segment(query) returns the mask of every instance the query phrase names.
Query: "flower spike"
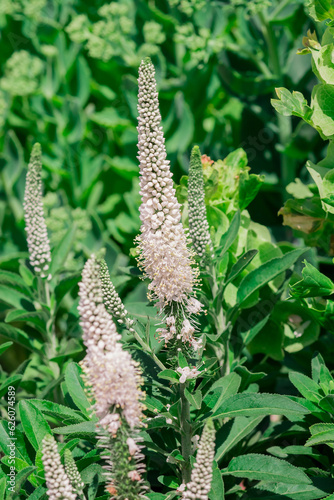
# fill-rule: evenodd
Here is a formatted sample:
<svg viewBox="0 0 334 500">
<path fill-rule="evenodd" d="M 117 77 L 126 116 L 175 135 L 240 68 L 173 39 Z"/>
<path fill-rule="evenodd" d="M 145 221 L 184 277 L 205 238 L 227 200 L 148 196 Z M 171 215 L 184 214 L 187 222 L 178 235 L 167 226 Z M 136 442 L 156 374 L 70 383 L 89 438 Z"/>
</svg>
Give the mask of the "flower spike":
<svg viewBox="0 0 334 500">
<path fill-rule="evenodd" d="M 42 441 L 42 458 L 45 474 L 46 484 L 48 489 L 47 493 L 49 500 L 76 500 L 76 495 L 73 491 L 71 484 L 62 464 L 55 439 L 49 434 L 47 434 Z"/>
<path fill-rule="evenodd" d="M 70 450 L 66 448 L 64 452 L 65 470 L 67 475 L 74 490 L 77 495 L 81 498 L 83 497 L 83 492 L 84 484 L 82 481 L 80 474 L 78 470 L 74 459 Z"/>
<path fill-rule="evenodd" d="M 215 452 L 215 432 L 214 425 L 211 419 L 209 419 L 204 427 L 197 452 L 196 461 L 191 476 L 191 481 L 186 486 L 186 491 L 183 493 L 182 500 L 208 500 L 208 495 L 211 489 L 212 473 L 212 468 Z"/>
<path fill-rule="evenodd" d="M 149 286 L 153 299 L 158 300 L 161 308 L 167 303 L 176 302 L 181 304 L 187 301 L 188 296 L 192 294 L 198 272 L 192 267 L 192 256 L 187 246 L 187 239 L 181 221 L 180 206 L 176 198 L 169 163 L 167 159 L 156 87 L 154 67 L 149 58 L 143 60 L 139 69 L 138 122 L 138 144 L 140 167 L 140 183 L 142 202 L 140 209 L 140 217 L 142 222 L 141 235 L 138 239 L 141 253 L 141 264 L 151 282 Z"/>
<path fill-rule="evenodd" d="M 47 232 L 47 228 L 44 216 L 42 196 L 42 186 L 41 171 L 42 167 L 41 156 L 41 146 L 37 142 L 33 147 L 26 177 L 26 182 L 24 200 L 24 209 L 29 257 L 30 262 L 36 273 L 43 278 L 49 277 L 49 269 L 51 258 L 50 245 Z"/>
<path fill-rule="evenodd" d="M 100 282 L 104 303 L 107 310 L 120 324 L 124 324 L 129 331 L 133 331 L 132 324 L 133 326 L 133 320 L 128 317 L 128 313 L 119 296 L 111 280 L 106 262 L 102 259 L 100 262 Z"/>
<path fill-rule="evenodd" d="M 83 370 L 85 383 L 89 397 L 92 402 L 92 410 L 99 419 L 97 426 L 97 436 L 99 440 L 99 445 L 104 451 L 103 457 L 106 463 L 105 467 L 108 482 L 107 491 L 116 494 L 118 499 L 142 499 L 147 488 L 143 479 L 144 466 L 142 462 L 141 446 L 139 444 L 138 432 L 143 423 L 143 400 L 145 395 L 140 388 L 142 381 L 139 364 L 133 360 L 129 352 L 124 350 L 119 340 L 115 325 L 104 305 L 100 279 L 101 273 L 100 260 L 93 254 L 85 264 L 80 285 L 80 296 L 79 309 L 84 343 L 87 349 L 85 358 L 81 363 Z"/>
<path fill-rule="evenodd" d="M 196 253 L 200 258 L 203 265 L 208 258 L 213 256 L 213 248 L 208 225 L 204 194 L 203 168 L 199 146 L 194 146 L 191 153 L 189 172 L 188 189 L 189 219 L 189 226 L 190 234 Z"/>
<path fill-rule="evenodd" d="M 138 122 L 138 146 L 140 166 L 140 183 L 142 202 L 140 207 L 141 235 L 137 237 L 140 253 L 139 264 L 149 279 L 149 299 L 155 301 L 161 312 L 165 313 L 166 327 L 158 329 L 159 336 L 166 344 L 171 341 L 178 348 L 186 343 L 193 348 L 198 349 L 199 345 L 193 335 L 195 329 L 188 320 L 189 315 L 199 313 L 202 309 L 202 304 L 194 298 L 199 272 L 193 259 L 194 255 L 188 248 L 188 240 L 181 222 L 181 210 L 175 194 L 169 162 L 167 158 L 156 86 L 154 67 L 150 59 L 146 58 L 139 67 Z"/>
</svg>

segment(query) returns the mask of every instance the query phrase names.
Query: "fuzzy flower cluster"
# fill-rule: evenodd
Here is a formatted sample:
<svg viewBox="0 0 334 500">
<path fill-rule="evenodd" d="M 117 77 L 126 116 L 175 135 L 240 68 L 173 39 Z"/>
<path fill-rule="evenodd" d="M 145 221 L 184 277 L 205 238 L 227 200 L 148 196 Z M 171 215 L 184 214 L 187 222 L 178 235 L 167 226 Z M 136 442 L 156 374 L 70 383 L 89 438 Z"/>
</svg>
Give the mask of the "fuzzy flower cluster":
<svg viewBox="0 0 334 500">
<path fill-rule="evenodd" d="M 51 260 L 50 246 L 43 209 L 41 171 L 42 167 L 41 156 L 41 145 L 37 143 L 33 146 L 27 173 L 24 200 L 24 211 L 26 227 L 28 249 L 30 262 L 36 273 L 43 277 L 48 277 L 49 273 L 49 267 Z"/>
<path fill-rule="evenodd" d="M 165 322 L 167 327 L 156 329 L 161 341 L 162 339 L 165 343 L 165 346 L 171 340 L 175 338 L 182 341 L 184 343 L 188 343 L 196 352 L 202 345 L 202 340 L 194 337 L 195 329 L 191 322 L 185 317 L 177 329 L 177 322 L 175 316 L 171 315 L 166 317 Z M 202 307 L 202 304 L 194 298 L 191 298 L 187 310 L 191 314 L 196 314 L 200 312 Z"/>
<path fill-rule="evenodd" d="M 160 115 L 158 97 L 156 87 L 154 66 L 148 57 L 141 64 L 139 69 L 138 120 L 138 144 L 140 167 L 140 183 L 142 202 L 140 209 L 140 217 L 142 222 L 141 235 L 138 239 L 141 253 L 141 264 L 150 280 L 149 290 L 152 298 L 159 301 L 160 308 L 173 302 L 186 303 L 193 290 L 198 273 L 192 267 L 192 257 L 187 247 L 187 239 L 181 221 L 180 206 L 176 198 L 169 163 L 166 158 L 166 153 Z"/>
<path fill-rule="evenodd" d="M 43 61 L 37 57 L 30 54 L 28 51 L 22 50 L 18 51 L 15 51 L 10 58 L 6 61 L 4 75 L 0 80 L 0 87 L 11 95 L 16 96 L 26 96 L 35 93 L 39 87 L 39 81 L 43 71 Z"/>
<path fill-rule="evenodd" d="M 100 420 L 99 424 L 111 434 L 115 436 L 122 422 L 120 414 L 124 416 L 131 430 L 141 425 L 144 395 L 139 387 L 142 381 L 138 363 L 134 361 L 129 353 L 123 350 L 122 346 L 118 341 L 120 337 L 112 320 L 103 303 L 103 298 L 100 283 L 100 266 L 96 257 L 93 255 L 85 264 L 80 285 L 80 294 L 79 310 L 81 318 L 81 324 L 83 331 L 83 341 L 87 348 L 86 356 L 82 363 L 87 383 L 91 391 L 91 396 L 94 400 L 93 409 Z"/>
<path fill-rule="evenodd" d="M 104 303 L 107 310 L 120 324 L 124 324 L 130 331 L 132 330 L 133 320 L 128 317 L 128 313 L 123 304 L 111 280 L 106 262 L 102 259 L 100 262 L 100 284 L 102 292 Z"/>
<path fill-rule="evenodd" d="M 75 492 L 78 496 L 82 496 L 83 494 L 84 483 L 82 481 L 80 474 L 78 470 L 74 459 L 70 450 L 65 448 L 64 455 L 65 465 L 65 469 L 66 473 Z"/>
<path fill-rule="evenodd" d="M 49 500 L 76 500 L 76 495 L 73 491 L 69 478 L 66 474 L 59 455 L 56 440 L 49 434 L 44 437 L 42 444 L 42 460 L 44 468 L 47 488 L 48 488 L 47 493 Z"/>
<path fill-rule="evenodd" d="M 213 256 L 213 248 L 208 225 L 205 201 L 204 196 L 204 189 L 203 170 L 200 151 L 198 146 L 194 146 L 192 150 L 190 161 L 188 185 L 189 224 L 190 236 L 197 254 L 200 258 L 202 263 L 209 257 Z"/>
<path fill-rule="evenodd" d="M 215 453 L 215 432 L 214 425 L 211 419 L 209 419 L 206 424 L 203 431 L 199 444 L 196 459 L 191 476 L 191 481 L 186 486 L 186 491 L 183 493 L 182 500 L 208 500 L 208 495 L 211 489 L 212 473 L 212 465 Z"/>
</svg>

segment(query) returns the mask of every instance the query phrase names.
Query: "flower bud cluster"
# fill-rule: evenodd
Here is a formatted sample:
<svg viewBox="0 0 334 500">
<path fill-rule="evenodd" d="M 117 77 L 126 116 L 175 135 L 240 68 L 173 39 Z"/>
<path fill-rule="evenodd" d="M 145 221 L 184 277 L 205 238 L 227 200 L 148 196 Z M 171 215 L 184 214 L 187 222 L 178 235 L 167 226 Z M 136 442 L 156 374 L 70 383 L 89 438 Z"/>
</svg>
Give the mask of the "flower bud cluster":
<svg viewBox="0 0 334 500">
<path fill-rule="evenodd" d="M 145 485 L 143 478 L 144 466 L 141 462 L 143 457 L 135 437 L 142 423 L 144 406 L 142 402 L 145 395 L 140 388 L 142 381 L 139 364 L 133 360 L 129 352 L 123 350 L 115 325 L 103 303 L 103 296 L 101 286 L 101 279 L 100 260 L 94 254 L 85 264 L 80 285 L 80 297 L 79 308 L 84 342 L 87 349 L 86 356 L 81 364 L 84 372 L 86 385 L 89 389 L 89 394 L 93 403 L 91 408 L 99 419 L 97 430 L 99 445 L 104 451 L 103 457 L 106 463 L 108 485 L 107 490 L 120 499 L 139 499 L 144 498 Z"/>
<path fill-rule="evenodd" d="M 208 495 L 211 489 L 212 473 L 212 468 L 215 452 L 215 433 L 214 424 L 210 418 L 205 425 L 199 444 L 196 459 L 191 476 L 191 481 L 186 486 L 186 491 L 183 493 L 182 500 L 208 500 Z"/>
<path fill-rule="evenodd" d="M 44 468 L 47 488 L 48 488 L 47 493 L 49 500 L 76 500 L 76 495 L 73 491 L 69 478 L 66 474 L 59 455 L 56 441 L 51 435 L 47 434 L 44 438 L 42 444 L 42 460 Z"/>
<path fill-rule="evenodd" d="M 200 257 L 202 265 L 207 258 L 213 256 L 213 248 L 208 225 L 205 201 L 203 171 L 200 151 L 198 146 L 194 146 L 192 150 L 190 162 L 188 184 L 188 196 L 189 218 L 189 224 L 190 236 L 197 254 Z"/>
<path fill-rule="evenodd" d="M 107 310 L 120 324 L 124 324 L 130 331 L 132 330 L 133 320 L 128 317 L 128 313 L 123 304 L 111 280 L 106 262 L 102 259 L 100 262 L 100 282 L 104 303 Z"/>
<path fill-rule="evenodd" d="M 80 474 L 78 470 L 74 459 L 70 450 L 65 448 L 64 454 L 65 466 L 65 470 L 68 477 L 72 485 L 73 489 L 78 496 L 82 496 L 83 494 L 84 483 L 82 481 Z"/>
<path fill-rule="evenodd" d="M 84 342 L 87 348 L 86 356 L 82 363 L 86 379 L 91 391 L 91 395 L 95 402 L 93 408 L 100 421 L 100 425 L 109 431 L 111 435 L 115 435 L 122 422 L 118 414 L 119 409 L 125 418 L 130 428 L 133 429 L 141 424 L 143 406 L 141 400 L 145 397 L 139 387 L 142 381 L 138 363 L 133 360 L 129 352 L 123 350 L 122 345 L 117 341 L 121 338 L 117 333 L 115 325 L 104 305 L 100 283 L 100 268 L 98 260 L 94 254 L 85 264 L 83 271 L 79 294 L 80 296 L 79 309 Z"/>
<path fill-rule="evenodd" d="M 51 259 L 50 245 L 47 232 L 47 228 L 44 216 L 43 208 L 41 171 L 42 167 L 41 156 L 41 145 L 37 143 L 33 146 L 27 173 L 24 200 L 24 211 L 26 227 L 28 249 L 30 262 L 36 273 L 43 277 L 49 277 L 49 267 Z"/>
<path fill-rule="evenodd" d="M 181 221 L 180 206 L 176 198 L 169 163 L 166 157 L 166 152 L 161 124 L 161 118 L 155 79 L 155 70 L 149 58 L 143 60 L 139 68 L 138 121 L 138 144 L 140 167 L 140 183 L 142 202 L 140 209 L 140 217 L 142 222 L 141 235 L 138 239 L 141 253 L 141 263 L 150 281 L 149 289 L 152 298 L 159 301 L 160 308 L 173 302 L 186 303 L 193 290 L 198 273 L 192 266 L 192 256 L 187 246 L 187 239 Z"/>
</svg>

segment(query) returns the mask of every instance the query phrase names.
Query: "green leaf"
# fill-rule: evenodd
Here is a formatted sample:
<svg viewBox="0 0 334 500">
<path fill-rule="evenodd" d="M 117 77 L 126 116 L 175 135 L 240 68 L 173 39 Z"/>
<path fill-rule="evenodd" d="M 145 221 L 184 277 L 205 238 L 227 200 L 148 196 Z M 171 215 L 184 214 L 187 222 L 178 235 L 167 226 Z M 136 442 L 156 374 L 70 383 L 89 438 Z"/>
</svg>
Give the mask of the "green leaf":
<svg viewBox="0 0 334 500">
<path fill-rule="evenodd" d="M 284 415 L 288 418 L 290 417 L 294 418 L 309 413 L 309 411 L 301 405 L 289 399 L 288 397 L 276 394 L 270 394 L 245 393 L 232 396 L 222 403 L 220 407 L 213 413 L 212 417 L 217 418 L 224 418 L 228 417 L 232 418 L 238 416 L 251 416 L 253 417 L 265 415 Z"/>
<path fill-rule="evenodd" d="M 51 434 L 51 430 L 47 422 L 44 418 L 42 413 L 32 404 L 28 401 L 21 400 L 19 403 L 20 416 L 23 428 L 28 439 L 36 451 L 41 447 L 42 441 L 46 434 Z"/>
<path fill-rule="evenodd" d="M 51 260 L 50 271 L 49 271 L 52 277 L 56 275 L 61 270 L 64 263 L 72 247 L 76 231 L 76 227 L 72 226 L 67 232 L 60 242 L 58 244 L 52 251 Z"/>
<path fill-rule="evenodd" d="M 224 285 L 226 286 L 226 285 L 234 280 L 248 265 L 253 259 L 258 252 L 258 250 L 250 250 L 246 252 L 239 258 L 239 259 L 232 267 L 230 272 Z"/>
<path fill-rule="evenodd" d="M 71 289 L 77 285 L 81 278 L 81 274 L 75 274 L 63 279 L 62 279 L 55 289 L 55 296 L 58 307 L 60 303 L 65 296 Z"/>
<path fill-rule="evenodd" d="M 232 420 L 230 420 L 221 427 L 218 431 L 216 435 L 216 451 L 215 460 L 218 462 L 235 446 L 255 429 L 259 423 L 263 420 L 264 416 L 252 418 L 246 417 L 237 417 Z"/>
<path fill-rule="evenodd" d="M 312 265 L 306 261 L 304 261 L 305 266 L 302 271 L 303 279 L 299 281 L 290 287 L 290 291 L 292 296 L 301 298 L 310 297 L 317 297 L 328 296 L 334 293 L 334 283 L 326 276 L 319 271 Z"/>
<path fill-rule="evenodd" d="M 29 287 L 30 287 L 34 284 L 33 283 L 35 276 L 28 268 L 28 267 L 22 264 L 20 264 L 19 269 L 20 275 L 21 275 L 23 279 L 25 284 Z"/>
<path fill-rule="evenodd" d="M 317 499 L 328 500 L 322 497 L 333 489 L 333 484 L 326 483 L 323 488 L 318 481 L 314 484 L 318 485 L 316 486 L 312 484 L 308 485 L 305 484 L 295 485 L 279 483 L 270 483 L 266 481 L 257 484 L 249 498 L 257 500 L 272 500 L 277 499 L 298 500 L 313 500 Z"/>
<path fill-rule="evenodd" d="M 32 351 L 39 352 L 42 346 L 42 344 L 36 340 L 30 338 L 28 334 L 21 330 L 10 325 L 5 324 L 0 322 L 0 334 L 7 338 L 8 338 Z"/>
<path fill-rule="evenodd" d="M 29 288 L 27 288 L 27 284 L 26 283 L 22 277 L 15 273 L 9 271 L 1 270 L 0 271 L 0 283 L 3 284 L 8 285 L 14 288 L 18 289 L 23 293 L 29 296 L 31 296 L 31 294 Z M 30 287 L 31 285 L 32 284 L 28 285 Z"/>
<path fill-rule="evenodd" d="M 312 93 L 312 99 L 311 106 L 313 110 L 312 116 L 312 120 L 315 126 L 319 128 L 326 137 L 330 137 L 334 135 L 334 86 L 329 84 L 319 84 L 314 87 Z"/>
<path fill-rule="evenodd" d="M 18 427 L 16 427 L 15 432 L 15 436 L 16 440 L 15 442 L 16 448 L 15 450 L 17 458 L 30 465 L 31 464 L 31 460 L 28 453 L 26 449 L 26 445 L 24 439 L 24 434 L 20 431 Z M 0 424 L 0 446 L 5 455 L 10 456 L 10 450 L 9 446 L 10 442 L 10 438 L 8 426 L 7 422 L 3 421 Z"/>
<path fill-rule="evenodd" d="M 36 490 L 28 497 L 28 500 L 39 500 L 43 498 L 46 492 L 47 491 L 45 487 L 41 486 L 37 487 L 39 488 L 34 489 Z"/>
<path fill-rule="evenodd" d="M 202 395 L 200 390 L 198 390 L 193 393 L 192 393 L 186 388 L 184 392 L 186 397 L 189 402 L 194 408 L 199 409 L 201 408 L 202 399 Z"/>
<path fill-rule="evenodd" d="M 319 22 L 328 20 L 329 19 L 334 19 L 334 8 L 333 4 L 331 0 L 308 0 L 306 6 L 309 12 L 309 15 Z"/>
<path fill-rule="evenodd" d="M 1 384 L 0 389 L 0 398 L 1 398 L 7 393 L 7 389 L 10 385 L 11 386 L 17 387 L 22 378 L 22 375 L 13 375 L 11 376 L 10 376 Z"/>
<path fill-rule="evenodd" d="M 290 116 L 292 115 L 307 119 L 311 113 L 311 111 L 304 96 L 299 92 L 291 92 L 283 87 L 275 89 L 278 99 L 271 99 L 271 103 L 277 112 L 284 116 Z"/>
<path fill-rule="evenodd" d="M 267 323 L 270 317 L 270 314 L 266 316 L 254 326 L 248 330 L 246 331 L 241 331 L 240 333 L 244 345 L 248 345 L 251 342 Z"/>
<path fill-rule="evenodd" d="M 328 213 L 334 214 L 334 197 L 333 190 L 334 186 L 333 179 L 333 175 L 334 169 L 328 170 L 328 168 L 321 165 L 321 161 L 319 164 L 315 164 L 310 161 L 308 161 L 306 165 L 307 169 L 312 177 L 317 186 L 321 200 L 322 209 L 324 210 L 324 214 L 326 218 Z"/>
<path fill-rule="evenodd" d="M 7 349 L 13 345 L 13 342 L 6 342 L 0 345 L 0 355 L 2 355 Z"/>
<path fill-rule="evenodd" d="M 8 313 L 5 319 L 5 323 L 16 322 L 25 322 L 33 324 L 38 330 L 44 333 L 46 330 L 46 324 L 48 319 L 44 311 L 40 311 L 42 310 L 30 312 L 20 309 L 16 309 L 8 312 Z"/>
<path fill-rule="evenodd" d="M 64 420 L 68 421 L 79 422 L 86 421 L 86 418 L 79 412 L 63 405 L 58 404 L 50 401 L 36 399 L 32 399 L 28 401 L 30 403 L 44 414 L 50 416 L 57 418 L 59 420 Z"/>
<path fill-rule="evenodd" d="M 311 484 L 311 481 L 302 469 L 296 467 L 285 461 L 265 455 L 253 454 L 243 455 L 232 459 L 228 466 L 226 473 L 241 478 L 246 478 L 252 480 L 263 480 L 267 482 L 279 482 L 289 484 Z"/>
<path fill-rule="evenodd" d="M 167 370 L 162 370 L 162 371 L 158 373 L 158 377 L 164 379 L 171 381 L 173 383 L 178 383 L 179 381 L 180 376 L 175 371 L 170 369 L 165 369 Z"/>
<path fill-rule="evenodd" d="M 222 236 L 220 241 L 220 245 L 218 251 L 220 258 L 222 258 L 227 251 L 231 246 L 235 240 L 238 235 L 239 230 L 240 226 L 240 211 L 237 211 L 234 216 L 227 231 Z"/>
<path fill-rule="evenodd" d="M 334 424 L 321 424 L 321 428 L 316 424 L 310 427 L 310 431 L 312 435 L 308 440 L 304 446 L 312 446 L 322 444 L 326 444 L 329 442 L 334 442 Z"/>
<path fill-rule="evenodd" d="M 14 491 L 10 491 L 7 496 L 6 500 L 13 500 L 17 498 L 19 498 L 20 495 L 19 495 L 21 488 L 30 475 L 32 474 L 35 469 L 36 471 L 36 467 L 32 466 L 30 466 L 23 469 L 16 474 L 15 478 L 15 482 Z"/>
<path fill-rule="evenodd" d="M 213 461 L 212 468 L 212 474 L 211 489 L 208 496 L 209 496 L 209 500 L 224 500 L 225 496 L 224 485 L 221 472 L 216 461 Z"/>
<path fill-rule="evenodd" d="M 328 412 L 333 414 L 334 416 L 334 394 L 330 394 L 320 400 L 319 405 L 321 408 Z"/>
<path fill-rule="evenodd" d="M 214 411 L 218 408 L 222 401 L 237 393 L 241 382 L 241 377 L 237 373 L 233 372 L 223 377 L 222 377 L 213 384 L 210 389 L 204 397 L 203 402 L 206 406 Z"/>
<path fill-rule="evenodd" d="M 318 403 L 322 397 L 319 393 L 320 387 L 310 378 L 300 373 L 296 372 L 289 373 L 290 380 L 300 393 L 303 396 L 307 399 L 313 402 Z"/>
<path fill-rule="evenodd" d="M 30 311 L 34 310 L 34 306 L 24 293 L 23 293 L 18 290 L 9 287 L 4 285 L 0 285 L 0 301 L 4 302 L 4 303 L 16 308 L 17 309 L 24 309 Z"/>
<path fill-rule="evenodd" d="M 241 304 L 254 293 L 254 291 L 260 288 L 278 276 L 283 272 L 290 268 L 307 249 L 305 248 L 293 250 L 280 257 L 277 257 L 270 260 L 261 265 L 256 269 L 252 270 L 249 274 L 247 274 L 240 284 L 238 289 L 237 296 L 238 303 Z"/>
<path fill-rule="evenodd" d="M 65 380 L 68 391 L 75 405 L 87 415 L 87 411 L 91 406 L 86 396 L 84 389 L 84 384 L 80 376 L 80 372 L 79 367 L 76 363 L 72 362 L 73 363 L 68 364 L 65 371 Z"/>
<path fill-rule="evenodd" d="M 0 499 L 3 500 L 4 500 L 5 496 L 6 484 L 6 477 L 2 477 L 0 480 Z"/>
<path fill-rule="evenodd" d="M 62 427 L 57 427 L 53 429 L 54 434 L 59 434 L 72 437 L 70 438 L 76 437 L 84 439 L 94 438 L 96 435 L 96 422 L 92 421 L 85 422 L 81 422 L 77 424 L 66 425 Z"/>
<path fill-rule="evenodd" d="M 159 482 L 164 485 L 170 488 L 175 489 L 179 487 L 179 482 L 178 482 L 176 477 L 172 476 L 159 476 L 158 479 Z"/>
</svg>

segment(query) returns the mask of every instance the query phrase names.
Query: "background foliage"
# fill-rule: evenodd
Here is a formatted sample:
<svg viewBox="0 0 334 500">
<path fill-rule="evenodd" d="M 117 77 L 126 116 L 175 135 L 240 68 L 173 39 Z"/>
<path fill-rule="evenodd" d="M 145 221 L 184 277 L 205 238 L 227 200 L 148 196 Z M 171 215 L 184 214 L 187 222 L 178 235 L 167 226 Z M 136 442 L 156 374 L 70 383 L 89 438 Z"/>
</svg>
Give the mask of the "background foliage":
<svg viewBox="0 0 334 500">
<path fill-rule="evenodd" d="M 199 419 L 201 404 L 219 413 L 221 391 L 227 399 L 239 391 L 248 393 L 254 404 L 256 391 L 288 394 L 311 414 L 299 420 L 293 412 L 288 421 L 275 423 L 259 411 L 253 419 L 246 414 L 220 428 L 216 461 L 223 470 L 228 498 L 242 498 L 245 478 L 249 487 L 248 498 L 304 498 L 322 498 L 334 490 L 330 470 L 333 435 L 332 428 L 318 427 L 332 422 L 333 302 L 327 298 L 334 291 L 332 264 L 332 200 L 304 165 L 316 167 L 326 155 L 327 140 L 333 140 L 333 115 L 321 117 L 321 102 L 312 119 L 316 92 L 333 84 L 332 72 L 324 70 L 318 52 L 325 58 L 334 37 L 325 17 L 302 1 L 213 1 L 193 0 L 96 2 L 32 0 L 4 0 L 0 6 L 1 47 L 0 56 L 0 307 L 2 340 L 15 340 L 15 347 L 3 343 L 1 390 L 4 395 L 9 385 L 19 386 L 20 440 L 22 483 L 29 477 L 26 495 L 37 489 L 44 495 L 39 438 L 35 436 L 35 421 L 41 434 L 52 424 L 54 431 L 66 437 L 61 450 L 73 449 L 84 481 L 90 489 L 89 498 L 101 497 L 101 470 L 94 446 L 94 422 L 90 421 L 76 363 L 84 356 L 77 310 L 77 286 L 84 260 L 103 245 L 113 281 L 130 314 L 142 323 L 143 335 L 148 335 L 150 348 L 156 349 L 154 310 L 146 304 L 146 289 L 134 267 L 133 240 L 139 230 L 136 110 L 138 65 L 144 56 L 151 56 L 156 69 L 167 151 L 183 208 L 183 221 L 187 223 L 187 172 L 191 147 L 196 143 L 216 163 L 204 163 L 208 217 L 220 255 L 221 285 L 224 289 L 223 313 L 238 310 L 238 322 L 233 322 L 232 371 L 222 382 L 219 369 L 210 365 L 210 353 L 215 357 L 215 314 L 204 325 L 208 339 L 207 365 L 217 386 L 209 390 L 205 378 L 191 403 L 193 415 Z M 36 140 L 42 144 L 46 218 L 53 251 L 53 274 L 60 278 L 54 285 L 54 303 L 37 310 L 36 279 L 26 265 L 27 252 L 22 207 L 27 159 Z M 147 404 L 151 422 L 147 435 L 150 479 L 158 492 L 177 487 L 178 456 L 175 434 L 161 431 L 153 410 L 172 398 L 170 391 L 150 368 L 145 352 L 136 354 L 148 371 L 145 382 L 150 391 Z M 306 235 L 283 226 L 277 213 L 285 201 L 284 222 L 296 229 L 288 218 L 302 199 L 306 203 L 302 215 L 314 218 L 306 202 L 314 193 L 318 200 L 315 214 L 327 223 Z M 251 454 L 265 453 L 288 461 L 279 478 L 295 476 L 289 462 L 303 468 L 302 487 L 266 482 L 266 474 L 278 468 L 278 462 L 267 460 L 268 468 Z M 237 291 L 243 277 L 274 259 L 278 266 L 250 296 Z M 293 274 L 283 260 L 295 243 L 303 244 L 320 246 L 302 255 L 309 263 L 304 267 L 299 260 Z M 43 331 L 51 316 L 56 326 L 59 343 L 57 355 L 52 357 L 44 344 Z M 230 274 L 241 255 L 255 248 L 259 253 L 249 255 L 249 267 L 230 279 Z M 316 30 L 317 38 L 310 33 L 303 41 L 311 55 L 296 53 L 309 29 Z M 176 418 L 177 399 L 166 417 Z M 213 293 L 207 306 L 218 307 Z M 237 455 L 250 457 L 235 463 L 231 459 Z M 251 463 L 260 469 L 246 476 Z M 204 278 L 204 292 L 210 291 L 210 282 Z M 222 421 L 232 408 L 222 408 Z M 76 447 L 80 439 L 85 440 L 85 448 Z M 172 455 L 170 465 L 161 459 Z M 291 300 L 286 301 L 290 283 Z M 260 322 L 262 331 L 253 328 Z M 155 475 L 160 466 L 162 477 Z M 30 473 L 34 463 L 38 471 Z"/>
</svg>

